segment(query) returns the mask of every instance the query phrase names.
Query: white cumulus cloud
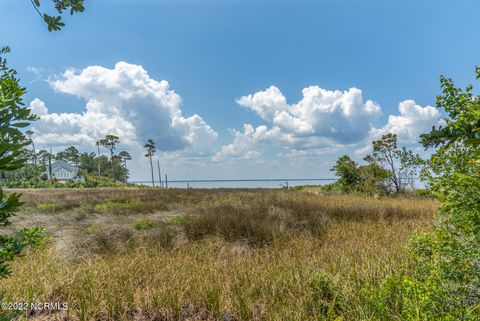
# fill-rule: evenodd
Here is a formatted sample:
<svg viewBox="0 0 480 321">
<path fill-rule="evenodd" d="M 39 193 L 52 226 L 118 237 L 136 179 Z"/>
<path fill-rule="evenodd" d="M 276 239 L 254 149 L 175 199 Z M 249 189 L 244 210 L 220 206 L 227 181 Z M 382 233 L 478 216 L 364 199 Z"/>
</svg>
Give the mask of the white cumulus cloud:
<svg viewBox="0 0 480 321">
<path fill-rule="evenodd" d="M 406 100 L 399 103 L 398 109 L 399 111 L 399 115 L 389 115 L 387 124 L 381 128 L 372 128 L 371 132 L 371 136 L 375 139 L 386 133 L 396 133 L 398 136 L 400 141 L 411 144 L 419 141 L 420 135 L 430 131 L 433 125 L 438 125 L 442 123 L 442 116 L 437 108 L 430 106 L 423 107 L 419 105 L 413 100 Z"/>
<path fill-rule="evenodd" d="M 254 111 L 273 128 L 278 127 L 283 134 L 290 134 L 297 138 L 310 136 L 327 138 L 340 143 L 349 143 L 361 140 L 367 135 L 371 127 L 371 121 L 381 114 L 381 106 L 370 100 L 364 101 L 361 90 L 354 88 L 344 91 L 331 91 L 315 86 L 308 87 L 302 90 L 303 97 L 298 103 L 290 105 L 286 103 L 286 99 L 279 89 L 273 86 L 264 91 L 242 97 L 237 100 L 238 104 Z"/>
<path fill-rule="evenodd" d="M 244 160 L 249 160 L 257 158 L 261 156 L 261 152 L 257 150 L 258 134 L 261 130 L 255 129 L 251 124 L 244 124 L 244 133 L 236 130 L 231 130 L 234 137 L 233 143 L 223 146 L 216 154 L 213 158 L 214 161 L 219 161 L 231 159 Z"/>
<path fill-rule="evenodd" d="M 255 128 L 249 124 L 244 125 L 244 132 L 234 131 L 234 142 L 223 147 L 221 151 L 217 153 L 216 157 L 240 154 L 243 155 L 247 145 L 253 148 L 260 143 L 270 144 L 287 148 L 291 150 L 312 150 L 323 151 L 326 147 L 331 150 L 340 145 L 348 145 L 360 142 L 367 136 L 372 128 L 372 121 L 381 115 L 381 109 L 378 104 L 370 100 L 364 100 L 360 89 L 352 88 L 346 91 L 331 91 L 315 86 L 308 87 L 302 90 L 303 98 L 295 104 L 288 104 L 286 98 L 277 87 L 272 86 L 265 90 L 236 99 L 238 104 L 255 112 L 268 125 L 262 125 Z"/>
<path fill-rule="evenodd" d="M 140 146 L 148 139 L 155 139 L 158 150 L 174 152 L 183 151 L 194 154 L 204 155 L 213 153 L 213 145 L 219 135 L 197 114 L 187 117 L 182 114 L 181 106 L 182 100 L 180 96 L 171 89 L 168 82 L 164 80 L 160 81 L 151 78 L 142 66 L 130 64 L 125 62 L 118 62 L 112 70 L 101 66 L 90 66 L 80 71 L 68 70 L 61 76 L 49 82 L 55 91 L 77 96 L 86 101 L 85 111 L 78 113 L 48 113 L 44 103 L 37 98 L 30 105 L 34 112 L 41 116 L 40 120 L 34 123 L 33 127 L 36 132 L 37 142 L 60 145 L 75 144 L 90 144 L 107 134 L 113 134 L 118 135 L 123 143 Z"/>
<path fill-rule="evenodd" d="M 47 114 L 48 113 L 48 109 L 46 107 L 44 102 L 37 98 L 35 98 L 30 104 L 31 113 L 36 115 L 38 116 L 42 116 Z"/>
<path fill-rule="evenodd" d="M 398 135 L 398 139 L 401 145 L 413 146 L 419 142 L 421 134 L 429 132 L 433 126 L 437 126 L 443 124 L 443 116 L 437 108 L 430 106 L 423 107 L 419 105 L 413 100 L 405 100 L 399 103 L 398 107 L 399 115 L 389 115 L 387 122 L 382 128 L 372 128 L 370 131 L 369 139 L 364 146 L 358 149 L 354 152 L 356 156 L 364 156 L 372 151 L 371 141 L 374 140 L 380 139 L 383 134 L 394 133 Z"/>
</svg>

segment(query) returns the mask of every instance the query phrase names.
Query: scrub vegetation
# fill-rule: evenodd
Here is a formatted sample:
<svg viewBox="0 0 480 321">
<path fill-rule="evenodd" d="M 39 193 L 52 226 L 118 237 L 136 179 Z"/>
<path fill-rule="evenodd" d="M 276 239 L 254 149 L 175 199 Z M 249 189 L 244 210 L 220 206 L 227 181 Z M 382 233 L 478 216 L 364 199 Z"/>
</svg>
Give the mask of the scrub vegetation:
<svg viewBox="0 0 480 321">
<path fill-rule="evenodd" d="M 371 289 L 378 289 L 389 275 L 410 269 L 413 260 L 405 249 L 412 232 L 431 232 L 434 213 L 438 205 L 434 199 L 409 197 L 387 198 L 326 194 L 319 188 L 292 190 L 222 190 L 129 188 L 125 189 L 78 189 L 22 190 L 23 210 L 12 220 L 16 229 L 32 225 L 45 227 L 51 240 L 39 248 L 28 251 L 24 257 L 14 261 L 11 266 L 14 273 L 0 283 L 6 301 L 65 302 L 69 305 L 68 317 L 64 312 L 30 315 L 33 320 L 54 320 L 66 317 L 70 320 L 344 320 L 375 319 L 377 306 Z"/>
</svg>

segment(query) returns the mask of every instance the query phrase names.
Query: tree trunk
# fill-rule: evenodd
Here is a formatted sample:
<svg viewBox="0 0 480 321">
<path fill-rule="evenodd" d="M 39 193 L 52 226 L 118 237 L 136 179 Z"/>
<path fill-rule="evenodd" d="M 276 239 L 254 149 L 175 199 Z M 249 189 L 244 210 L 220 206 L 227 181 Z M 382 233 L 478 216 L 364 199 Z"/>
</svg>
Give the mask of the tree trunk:
<svg viewBox="0 0 480 321">
<path fill-rule="evenodd" d="M 392 181 L 395 188 L 395 193 L 398 194 L 400 193 L 400 187 L 397 176 L 396 169 L 395 169 L 393 156 L 389 153 L 387 158 L 387 162 L 388 162 L 391 168 L 392 172 Z"/>
<path fill-rule="evenodd" d="M 100 159 L 100 145 L 97 145 L 98 155 L 98 176 L 101 176 L 101 172 Z"/>
<path fill-rule="evenodd" d="M 162 187 L 162 183 L 161 172 L 159 160 L 157 158 L 158 177 L 159 175 L 159 186 Z"/>
<path fill-rule="evenodd" d="M 152 186 L 155 186 L 154 179 L 154 175 L 153 166 L 152 159 L 153 158 L 149 157 L 151 168 L 151 172 Z"/>
<path fill-rule="evenodd" d="M 124 163 L 125 177 L 124 181 L 127 185 L 128 181 L 127 168 L 127 158 L 126 160 L 125 158 Z"/>
<path fill-rule="evenodd" d="M 35 146 L 33 140 L 30 141 L 32 142 L 33 156 L 34 165 L 36 168 L 37 164 L 36 151 Z"/>
<path fill-rule="evenodd" d="M 113 150 L 111 150 L 111 156 L 112 172 L 113 180 L 115 181 L 116 179 L 116 177 L 115 173 L 116 174 L 114 162 L 114 157 Z"/>
</svg>

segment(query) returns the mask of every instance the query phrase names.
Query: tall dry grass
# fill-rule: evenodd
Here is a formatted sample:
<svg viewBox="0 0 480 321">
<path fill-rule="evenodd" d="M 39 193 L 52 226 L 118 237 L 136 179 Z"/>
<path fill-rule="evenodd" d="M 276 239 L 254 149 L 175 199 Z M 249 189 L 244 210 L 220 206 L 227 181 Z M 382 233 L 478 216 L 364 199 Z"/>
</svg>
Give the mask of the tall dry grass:
<svg viewBox="0 0 480 321">
<path fill-rule="evenodd" d="M 368 302 L 364 289 L 378 286 L 385 276 L 407 268 L 411 262 L 404 247 L 413 231 L 429 231 L 436 202 L 426 199 L 380 199 L 346 196 L 317 195 L 295 191 L 197 190 L 100 190 L 89 196 L 88 192 L 70 193 L 66 191 L 44 192 L 26 192 L 24 196 L 31 210 L 20 215 L 28 218 L 38 204 L 58 204 L 64 211 L 42 215 L 73 219 L 82 206 L 138 199 L 151 203 L 144 208 L 146 212 L 172 210 L 179 214 L 174 221 L 169 215 L 165 220 L 146 225 L 148 229 L 136 231 L 132 221 L 122 221 L 130 214 L 138 218 L 134 208 L 120 214 L 108 209 L 93 216 L 110 216 L 125 225 L 106 224 L 94 229 L 89 226 L 76 236 L 75 247 L 59 250 L 54 241 L 13 263 L 14 276 L 0 282 L 8 301 L 22 300 L 68 302 L 68 315 L 56 314 L 49 317 L 66 317 L 70 320 L 375 320 L 375 315 Z M 51 226 L 60 230 L 66 225 L 64 220 L 61 226 Z M 45 320 L 47 316 L 37 315 L 37 320 Z"/>
</svg>

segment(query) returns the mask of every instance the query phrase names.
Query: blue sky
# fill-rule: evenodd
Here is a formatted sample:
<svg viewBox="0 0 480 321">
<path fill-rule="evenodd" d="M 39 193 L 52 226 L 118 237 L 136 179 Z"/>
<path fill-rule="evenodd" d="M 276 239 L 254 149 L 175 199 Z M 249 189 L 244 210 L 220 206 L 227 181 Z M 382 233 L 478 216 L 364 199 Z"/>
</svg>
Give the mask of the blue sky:
<svg viewBox="0 0 480 321">
<path fill-rule="evenodd" d="M 27 103 L 37 98 L 45 104 L 49 114 L 82 113 L 88 100 L 99 100 L 90 89 L 71 89 L 78 82 L 63 75 L 66 70 L 74 68 L 76 80 L 88 66 L 102 66 L 100 73 L 115 69 L 116 62 L 125 61 L 132 68 L 141 66 L 153 81 L 168 80 L 170 90 L 181 96 L 182 103 L 174 107 L 181 111 L 185 124 L 157 136 L 159 140 L 167 140 L 173 135 L 180 135 L 182 143 L 196 125 L 186 119 L 197 113 L 212 144 L 203 151 L 186 145 L 202 145 L 205 136 L 167 148 L 169 152 L 161 155 L 163 165 L 177 178 L 241 178 L 255 176 L 330 177 L 328 169 L 337 156 L 346 153 L 355 154 L 361 159 L 361 152 L 371 139 L 390 129 L 397 130 L 405 143 L 413 146 L 412 131 L 403 135 L 399 124 L 420 128 L 429 126 L 427 118 L 420 124 L 414 123 L 415 115 L 407 113 L 389 125 L 389 115 L 398 116 L 400 102 L 414 99 L 416 111 L 421 112 L 429 105 L 434 106 L 434 96 L 440 93 L 438 79 L 440 74 L 448 75 L 462 85 L 473 81 L 474 66 L 480 63 L 480 26 L 476 21 L 480 6 L 479 1 L 364 1 L 342 0 L 315 1 L 245 0 L 86 1 L 86 12 L 66 19 L 67 25 L 61 32 L 49 33 L 33 10 L 29 1 L 5 0 L 0 3 L 0 33 L 2 42 L 14 49 L 8 60 L 19 72 L 23 82 L 28 88 Z M 311 114 L 317 105 L 299 104 L 303 98 L 302 89 L 318 85 L 315 95 L 323 92 L 322 97 L 337 90 L 347 92 L 352 86 L 361 90 L 361 102 L 372 100 L 382 111 L 367 113 L 352 119 L 347 113 L 343 122 L 334 121 L 323 113 Z M 332 133 L 349 126 L 356 126 L 365 131 L 365 137 L 355 129 L 347 130 L 341 143 L 322 129 L 332 121 Z M 148 177 L 138 150 L 138 162 L 133 165 L 132 176 L 139 179 Z M 272 96 L 285 98 L 289 106 L 266 106 L 265 99 Z M 47 122 L 37 128 L 38 136 L 53 137 L 46 129 L 56 127 Z M 143 140 L 137 127 L 131 143 L 121 147 L 136 149 L 134 139 Z M 155 125 L 141 121 L 131 125 L 152 127 L 148 134 L 156 136 Z M 283 110 L 295 126 L 274 117 Z M 85 151 L 89 148 L 88 138 L 79 138 L 78 146 Z M 438 123 L 438 116 L 426 109 L 433 125 Z M 244 129 L 244 124 L 250 124 L 254 132 L 250 136 Z M 103 105 L 114 104 L 113 98 L 104 98 Z M 235 100 L 252 94 L 242 105 Z M 136 108 L 134 101 L 129 99 L 127 108 Z M 51 140 L 49 144 L 61 146 L 64 142 Z M 265 115 L 266 107 L 272 109 L 271 115 Z M 276 91 L 265 92 L 271 86 L 275 86 Z M 257 131 L 258 126 L 267 126 L 263 131 Z M 253 100 L 253 94 L 264 93 Z M 238 133 L 236 141 L 232 130 Z"/>
</svg>

